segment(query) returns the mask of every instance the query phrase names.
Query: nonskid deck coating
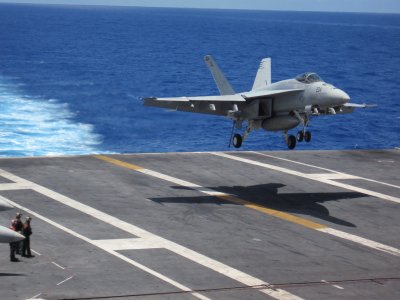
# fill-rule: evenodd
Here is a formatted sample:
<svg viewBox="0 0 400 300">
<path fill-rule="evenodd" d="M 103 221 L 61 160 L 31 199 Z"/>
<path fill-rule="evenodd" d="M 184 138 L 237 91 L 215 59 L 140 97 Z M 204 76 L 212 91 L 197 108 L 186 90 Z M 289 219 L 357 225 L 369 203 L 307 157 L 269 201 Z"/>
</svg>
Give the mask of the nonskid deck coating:
<svg viewBox="0 0 400 300">
<path fill-rule="evenodd" d="M 8 262 L 8 245 L 1 244 L 1 290 L 4 299 L 27 299 L 33 297 L 50 299 L 105 298 L 132 299 L 275 299 L 365 298 L 393 299 L 400 295 L 398 270 L 400 266 L 398 227 L 398 202 L 392 200 L 400 199 L 399 150 L 378 151 L 313 151 L 267 152 L 190 153 L 106 155 L 119 163 L 93 156 L 47 158 L 1 159 L 0 195 L 14 202 L 25 215 L 34 213 L 32 247 L 38 253 L 35 258 L 16 263 Z M 6 225 L 17 210 L 0 214 L 1 225 Z M 321 225 L 320 231 L 306 226 L 302 222 Z M 346 188 L 334 183 L 344 183 Z M 10 182 L 17 183 L 10 189 Z"/>
</svg>

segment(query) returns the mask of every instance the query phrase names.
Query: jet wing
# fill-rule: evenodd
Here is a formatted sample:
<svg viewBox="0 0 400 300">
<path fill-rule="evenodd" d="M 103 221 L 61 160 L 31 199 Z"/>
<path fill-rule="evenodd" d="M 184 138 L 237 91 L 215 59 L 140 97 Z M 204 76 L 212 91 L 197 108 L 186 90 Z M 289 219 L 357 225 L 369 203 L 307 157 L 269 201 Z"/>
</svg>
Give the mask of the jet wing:
<svg viewBox="0 0 400 300">
<path fill-rule="evenodd" d="M 301 92 L 304 89 L 286 89 L 284 90 L 267 90 L 246 92 L 232 95 L 210 96 L 183 97 L 161 98 L 143 98 L 144 105 L 189 112 L 209 114 L 226 116 L 232 112 L 244 109 L 246 105 L 247 100 L 254 100 L 258 98 L 271 98 L 277 95 L 290 94 Z"/>
<path fill-rule="evenodd" d="M 238 110 L 238 105 L 246 103 L 246 99 L 238 93 L 233 95 L 211 96 L 185 97 L 161 98 L 143 98 L 144 105 L 148 106 L 152 106 L 176 110 L 189 112 L 209 114 L 227 116 L 228 112 L 233 110 L 236 111 Z"/>
<path fill-rule="evenodd" d="M 244 98 L 249 99 L 263 98 L 286 94 L 292 94 L 304 91 L 304 89 L 286 89 L 282 90 L 268 90 L 254 91 L 246 92 L 241 94 Z"/>
<path fill-rule="evenodd" d="M 197 102 L 201 101 L 206 102 L 244 102 L 246 101 L 242 96 L 238 94 L 237 94 L 232 95 L 212 96 L 207 96 L 187 97 L 183 97 L 161 98 L 144 98 L 144 104 L 147 105 L 151 103 L 173 102 L 192 102 L 190 101 Z M 153 106 L 154 105 L 149 105 L 149 106 Z"/>
</svg>

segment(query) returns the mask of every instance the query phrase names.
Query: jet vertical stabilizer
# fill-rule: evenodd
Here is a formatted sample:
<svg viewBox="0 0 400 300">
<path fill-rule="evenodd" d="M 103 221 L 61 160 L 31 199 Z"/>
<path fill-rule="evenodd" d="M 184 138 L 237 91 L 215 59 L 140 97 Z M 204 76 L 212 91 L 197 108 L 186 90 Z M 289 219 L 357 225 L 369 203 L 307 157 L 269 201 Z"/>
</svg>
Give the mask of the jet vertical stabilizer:
<svg viewBox="0 0 400 300">
<path fill-rule="evenodd" d="M 217 64 L 214 60 L 211 55 L 208 55 L 203 58 L 205 62 L 212 74 L 215 82 L 218 88 L 221 95 L 234 95 L 235 93 L 232 87 L 225 77 L 224 75 L 219 68 Z"/>
<path fill-rule="evenodd" d="M 253 90 L 260 90 L 266 87 L 271 84 L 271 58 L 264 58 L 260 63 L 252 89 Z"/>
</svg>

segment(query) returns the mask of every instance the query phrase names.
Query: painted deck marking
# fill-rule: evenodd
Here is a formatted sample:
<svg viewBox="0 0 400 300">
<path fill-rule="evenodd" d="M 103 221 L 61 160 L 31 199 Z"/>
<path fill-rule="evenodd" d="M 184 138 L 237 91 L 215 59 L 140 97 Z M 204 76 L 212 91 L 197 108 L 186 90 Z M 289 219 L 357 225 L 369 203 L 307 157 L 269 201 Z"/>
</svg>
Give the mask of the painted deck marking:
<svg viewBox="0 0 400 300">
<path fill-rule="evenodd" d="M 160 241 L 149 238 L 143 239 L 145 238 L 133 238 L 129 239 L 119 239 L 97 240 L 92 241 L 101 248 L 106 248 L 110 250 L 118 251 L 125 250 L 130 250 L 153 249 L 157 249 L 164 248 Z"/>
<path fill-rule="evenodd" d="M 58 267 L 59 268 L 63 270 L 65 270 L 65 267 L 63 267 L 53 261 L 51 263 Z"/>
<path fill-rule="evenodd" d="M 239 282 L 247 286 L 264 286 L 267 288 L 258 290 L 276 299 L 283 300 L 301 300 L 301 298 L 281 289 L 268 288 L 271 284 L 222 263 L 178 244 L 151 233 L 141 228 L 131 224 L 63 195 L 10 173 L 4 170 L 0 169 L 0 175 L 8 179 L 13 178 L 13 180 L 22 185 L 28 186 L 33 190 L 63 204 L 80 211 L 140 238 L 150 240 L 160 248 L 164 248 L 223 275 Z M 72 235 L 100 248 L 109 253 L 127 262 L 184 291 L 189 292 L 194 296 L 200 299 L 207 300 L 208 298 L 169 278 L 125 256 L 114 250 L 109 249 L 104 243 L 95 240 L 91 240 L 84 236 L 20 205 L 8 199 L 7 200 L 13 205 Z M 124 162 L 117 165 L 124 166 L 128 165 L 130 169 L 140 172 L 149 171 L 149 174 L 153 174 L 152 171 L 133 165 Z M 214 194 L 223 194 L 182 180 L 178 180 L 183 184 L 194 186 Z M 164 176 L 172 179 L 172 177 L 165 175 Z"/>
<path fill-rule="evenodd" d="M 93 241 L 86 237 L 74 231 L 39 214 L 15 202 L 8 200 L 11 204 L 18 208 L 27 212 L 31 215 L 43 221 L 48 223 L 57 228 L 88 243 L 98 247 L 112 255 L 113 255 L 138 268 L 166 282 L 170 284 L 183 291 L 188 292 L 192 295 L 202 300 L 210 300 L 210 299 L 196 292 L 194 292 L 189 288 L 149 268 L 115 251 L 106 248 L 102 248 L 97 244 Z M 287 298 L 290 299 L 302 299 L 300 298 Z M 284 299 L 283 297 L 279 299 Z"/>
<path fill-rule="evenodd" d="M 33 249 L 31 247 L 31 251 L 39 256 L 41 256 L 41 254 Z"/>
<path fill-rule="evenodd" d="M 135 165 L 129 166 L 131 164 L 123 163 L 124 167 L 154 177 L 179 185 L 196 190 L 204 194 L 218 198 L 224 201 L 228 201 L 245 206 L 249 208 L 254 209 L 269 215 L 279 218 L 283 219 L 290 222 L 314 229 L 321 228 L 326 228 L 326 226 L 277 210 L 268 208 L 239 198 L 233 195 L 228 194 L 210 189 L 199 185 L 151 170 L 142 168 Z M 101 160 L 114 164 L 118 160 L 107 157 L 108 156 L 97 155 L 95 157 Z M 120 166 L 123 164 L 119 163 L 116 165 Z"/>
<path fill-rule="evenodd" d="M 129 166 L 129 163 L 124 162 L 124 164 L 129 169 L 137 171 L 157 178 L 193 189 L 205 194 L 216 197 L 223 200 L 230 201 L 275 217 L 300 225 L 304 227 L 312 229 L 332 235 L 339 238 L 343 239 L 380 251 L 396 256 L 400 256 L 400 249 L 396 248 L 344 232 L 330 228 L 324 225 L 302 218 L 277 210 L 268 208 L 239 198 L 233 195 L 220 192 L 200 186 L 196 184 L 166 175 L 161 173 L 139 167 L 135 165 Z M 97 155 L 96 158 L 113 164 L 116 159 L 110 159 L 107 156 Z M 280 167 L 272 166 L 275 168 L 286 170 L 298 174 L 303 174 L 296 171 L 288 170 Z M 227 155 L 230 159 L 230 155 L 225 154 L 223 156 Z M 235 160 L 238 157 L 232 156 Z M 221 153 L 212 153 L 218 155 Z M 256 163 L 258 162 L 250 161 Z"/>
<path fill-rule="evenodd" d="M 75 276 L 70 276 L 70 277 L 58 283 L 57 282 L 57 286 L 58 286 L 66 282 L 74 277 Z"/>
<path fill-rule="evenodd" d="M 40 293 L 32 297 L 27 299 L 27 300 L 36 299 L 38 298 L 36 297 L 38 297 L 43 293 Z"/>
<path fill-rule="evenodd" d="M 343 290 L 344 288 L 338 285 L 333 284 L 332 286 L 338 289 L 339 289 Z M 330 282 L 325 280 L 321 280 L 321 282 L 328 284 L 330 284 Z"/>
<path fill-rule="evenodd" d="M 319 178 L 313 175 L 315 174 L 310 174 L 304 173 L 281 167 L 265 163 L 260 162 L 245 158 L 224 153 L 214 152 L 210 154 L 217 156 L 249 164 L 258 166 L 272 170 L 292 175 L 313 180 L 334 186 L 357 192 L 378 198 L 394 202 L 400 204 L 400 198 L 380 193 L 365 189 L 335 181 L 329 179 Z"/>
<path fill-rule="evenodd" d="M 263 156 L 281 160 L 296 164 L 314 168 L 334 173 L 335 174 L 339 174 L 341 175 L 355 177 L 353 178 L 343 178 L 346 179 L 359 179 L 376 183 L 400 189 L 400 186 L 391 184 L 384 182 L 379 181 L 368 178 L 352 175 L 341 172 L 334 170 L 317 166 L 296 161 L 271 155 L 263 153 L 252 151 L 248 151 L 251 153 L 255 153 L 255 154 Z"/>
<path fill-rule="evenodd" d="M 339 289 L 343 290 L 344 288 L 338 285 L 331 285 L 334 287 L 338 289 Z"/>
</svg>

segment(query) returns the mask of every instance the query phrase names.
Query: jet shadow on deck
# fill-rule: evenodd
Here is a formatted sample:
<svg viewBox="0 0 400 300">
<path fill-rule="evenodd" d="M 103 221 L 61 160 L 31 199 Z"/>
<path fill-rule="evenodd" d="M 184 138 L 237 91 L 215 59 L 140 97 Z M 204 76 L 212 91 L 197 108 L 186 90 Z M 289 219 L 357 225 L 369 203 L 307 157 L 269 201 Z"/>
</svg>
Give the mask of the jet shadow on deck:
<svg viewBox="0 0 400 300">
<path fill-rule="evenodd" d="M 0 273 L 0 277 L 9 277 L 22 276 L 26 276 L 26 274 L 14 273 Z"/>
<path fill-rule="evenodd" d="M 260 185 L 246 186 L 234 186 L 230 187 L 224 186 L 210 188 L 217 191 L 231 194 L 253 203 L 269 208 L 289 213 L 308 215 L 333 223 L 344 226 L 352 227 L 356 227 L 354 224 L 330 215 L 329 211 L 322 203 L 330 201 L 335 201 L 365 197 L 362 193 L 350 192 L 322 193 L 278 193 L 278 189 L 286 185 L 275 183 L 269 183 Z M 218 205 L 231 204 L 235 204 L 234 202 L 226 201 L 210 196 L 200 196 L 196 197 L 179 197 L 151 198 L 151 200 L 160 204 L 171 203 L 200 204 L 214 204 Z M 174 189 L 191 189 L 181 186 L 173 186 Z"/>
</svg>

